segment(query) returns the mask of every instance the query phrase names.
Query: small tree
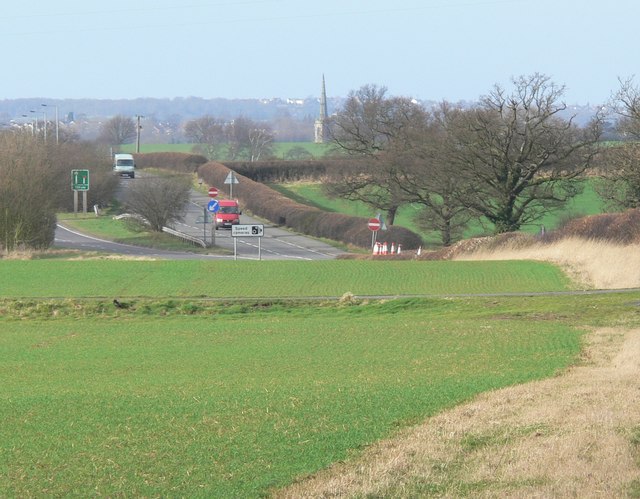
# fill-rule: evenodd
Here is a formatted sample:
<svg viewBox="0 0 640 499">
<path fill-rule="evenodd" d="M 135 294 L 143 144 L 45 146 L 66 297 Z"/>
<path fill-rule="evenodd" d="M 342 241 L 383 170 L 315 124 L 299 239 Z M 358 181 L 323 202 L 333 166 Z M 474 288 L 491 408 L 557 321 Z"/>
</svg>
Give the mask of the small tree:
<svg viewBox="0 0 640 499">
<path fill-rule="evenodd" d="M 100 143 L 115 146 L 130 143 L 136 139 L 137 133 L 136 124 L 133 119 L 122 115 L 117 115 L 105 122 L 102 126 L 97 141 Z"/>
<path fill-rule="evenodd" d="M 620 89 L 614 94 L 611 106 L 619 117 L 615 128 L 623 140 L 615 145 L 604 150 L 600 171 L 601 177 L 595 184 L 595 190 L 605 202 L 608 208 L 614 210 L 621 210 L 640 207 L 640 146 L 637 142 L 640 138 L 640 91 L 631 78 L 626 80 L 620 80 Z"/>
<path fill-rule="evenodd" d="M 250 119 L 242 117 L 238 117 L 225 127 L 228 144 L 228 152 L 231 160 L 240 160 L 245 159 L 249 161 L 257 161 L 261 158 L 272 155 L 274 135 L 270 128 L 265 125 L 259 124 Z"/>
<path fill-rule="evenodd" d="M 125 205 L 126 209 L 132 213 L 146 220 L 148 224 L 153 231 L 161 232 L 165 226 L 182 219 L 186 207 L 189 201 L 190 193 L 190 176 L 173 176 L 171 177 L 164 177 L 146 178 L 142 181 L 135 182 L 128 190 Z"/>
<path fill-rule="evenodd" d="M 185 136 L 192 142 L 196 144 L 197 149 L 202 151 L 207 158 L 212 159 L 218 158 L 226 140 L 225 135 L 225 126 L 222 121 L 210 115 L 204 116 L 187 122 L 184 127 Z"/>
<path fill-rule="evenodd" d="M 55 207 L 55 199 L 52 193 L 52 188 L 55 184 L 56 174 L 47 155 L 47 146 L 28 133 L 8 131 L 0 133 L 0 245 L 8 251 L 20 248 L 46 248 L 51 245 L 54 239 L 56 222 Z"/>
</svg>

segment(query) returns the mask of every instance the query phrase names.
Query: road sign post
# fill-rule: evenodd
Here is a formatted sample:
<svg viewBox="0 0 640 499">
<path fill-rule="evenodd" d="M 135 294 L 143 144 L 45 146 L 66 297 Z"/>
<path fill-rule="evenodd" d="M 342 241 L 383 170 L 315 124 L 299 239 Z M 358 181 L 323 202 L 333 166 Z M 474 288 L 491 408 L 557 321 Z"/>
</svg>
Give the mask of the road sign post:
<svg viewBox="0 0 640 499">
<path fill-rule="evenodd" d="M 229 197 L 232 198 L 233 196 L 233 186 L 234 184 L 238 184 L 239 182 L 234 172 L 230 170 L 224 182 L 224 184 L 229 184 L 230 186 L 230 193 Z"/>
<path fill-rule="evenodd" d="M 205 208 L 205 235 L 206 233 L 206 218 L 207 212 L 214 213 L 212 224 L 212 246 L 215 246 L 215 231 L 216 219 L 215 214 L 220 210 L 220 205 L 218 201 L 214 199 L 211 199 Z M 205 237 L 205 246 L 206 244 L 206 235 Z M 217 188 L 216 190 L 216 196 L 217 194 Z M 209 192 L 211 193 L 211 188 Z"/>
<path fill-rule="evenodd" d="M 381 229 L 382 225 L 381 221 L 377 218 L 372 218 L 368 220 L 368 227 L 372 232 L 372 238 L 371 247 L 373 248 L 376 242 L 377 236 L 377 232 Z"/>
<path fill-rule="evenodd" d="M 75 169 L 71 171 L 72 177 L 72 189 L 74 193 L 74 214 L 78 215 L 77 214 L 78 208 L 78 191 L 82 191 L 83 195 L 83 213 L 86 214 L 87 212 L 87 192 L 89 189 L 89 170 L 83 169 Z"/>
<path fill-rule="evenodd" d="M 234 239 L 234 260 L 237 260 L 237 237 L 258 237 L 258 246 L 259 260 L 261 260 L 261 239 L 264 234 L 264 225 L 260 224 L 240 224 L 236 225 L 232 225 L 231 230 L 231 234 Z"/>
</svg>

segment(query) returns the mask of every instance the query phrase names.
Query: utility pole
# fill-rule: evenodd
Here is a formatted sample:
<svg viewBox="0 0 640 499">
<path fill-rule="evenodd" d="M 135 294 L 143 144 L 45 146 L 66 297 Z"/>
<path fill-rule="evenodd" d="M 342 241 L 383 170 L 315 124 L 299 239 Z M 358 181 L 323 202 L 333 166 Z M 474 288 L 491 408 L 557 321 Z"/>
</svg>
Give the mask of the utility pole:
<svg viewBox="0 0 640 499">
<path fill-rule="evenodd" d="M 137 122 L 136 129 L 136 153 L 140 153 L 140 131 L 142 127 L 140 123 L 141 118 L 144 118 L 144 116 L 138 115 L 136 115 Z"/>
</svg>

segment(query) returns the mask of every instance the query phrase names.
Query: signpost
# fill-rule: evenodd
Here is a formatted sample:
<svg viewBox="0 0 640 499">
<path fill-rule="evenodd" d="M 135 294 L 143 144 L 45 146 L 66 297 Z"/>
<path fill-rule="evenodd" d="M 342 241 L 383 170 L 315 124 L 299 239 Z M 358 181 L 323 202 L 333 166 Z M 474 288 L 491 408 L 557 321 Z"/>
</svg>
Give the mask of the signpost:
<svg viewBox="0 0 640 499">
<path fill-rule="evenodd" d="M 72 189 L 74 193 L 74 214 L 77 214 L 78 210 L 78 191 L 82 191 L 83 195 L 83 213 L 86 214 L 87 212 L 87 192 L 89 189 L 89 170 L 83 169 L 75 169 L 71 171 L 72 177 Z"/>
<path fill-rule="evenodd" d="M 260 224 L 239 224 L 237 225 L 232 225 L 231 230 L 231 234 L 234 239 L 234 260 L 238 259 L 237 258 L 237 237 L 258 237 L 258 246 L 259 260 L 261 260 L 261 239 L 264 234 L 264 225 Z"/>
<path fill-rule="evenodd" d="M 373 248 L 376 242 L 377 236 L 377 231 L 381 230 L 382 225 L 381 220 L 377 218 L 370 218 L 368 221 L 368 227 L 372 232 L 372 238 L 371 247 Z"/>
<path fill-rule="evenodd" d="M 215 214 L 220 210 L 220 205 L 218 201 L 214 199 L 211 199 L 205 208 L 204 215 L 205 223 L 203 227 L 203 237 L 206 246 L 206 228 L 207 212 L 214 214 L 213 220 L 212 231 L 212 246 L 215 246 Z M 211 188 L 209 191 L 211 195 Z M 217 194 L 217 188 L 216 190 L 216 196 Z"/>
<path fill-rule="evenodd" d="M 230 186 L 230 193 L 229 197 L 232 198 L 233 196 L 233 186 L 234 184 L 238 184 L 239 182 L 233 171 L 229 171 L 229 172 L 224 182 L 224 184 L 229 184 Z"/>
</svg>

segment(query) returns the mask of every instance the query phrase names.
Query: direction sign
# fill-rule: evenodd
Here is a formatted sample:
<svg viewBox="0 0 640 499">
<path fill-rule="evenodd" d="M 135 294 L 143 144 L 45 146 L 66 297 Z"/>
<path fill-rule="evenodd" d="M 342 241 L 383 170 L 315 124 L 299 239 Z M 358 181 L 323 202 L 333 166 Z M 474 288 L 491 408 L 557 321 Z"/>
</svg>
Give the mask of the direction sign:
<svg viewBox="0 0 640 499">
<path fill-rule="evenodd" d="M 242 225 L 241 224 L 237 225 L 232 225 L 231 229 L 231 233 L 232 237 L 262 237 L 264 234 L 264 225 L 260 224 L 254 225 L 246 224 Z"/>
<path fill-rule="evenodd" d="M 89 170 L 72 170 L 72 189 L 75 191 L 85 191 L 89 190 Z"/>
<path fill-rule="evenodd" d="M 212 213 L 217 213 L 219 210 L 220 206 L 219 202 L 213 199 L 208 203 L 207 207 L 207 211 L 211 212 Z"/>
<path fill-rule="evenodd" d="M 218 189 L 215 187 L 210 187 L 208 191 L 209 198 L 210 197 L 215 198 L 218 194 Z"/>
<path fill-rule="evenodd" d="M 381 223 L 379 219 L 375 218 L 372 218 L 368 220 L 368 228 L 373 231 L 379 231 L 381 227 Z"/>
</svg>

